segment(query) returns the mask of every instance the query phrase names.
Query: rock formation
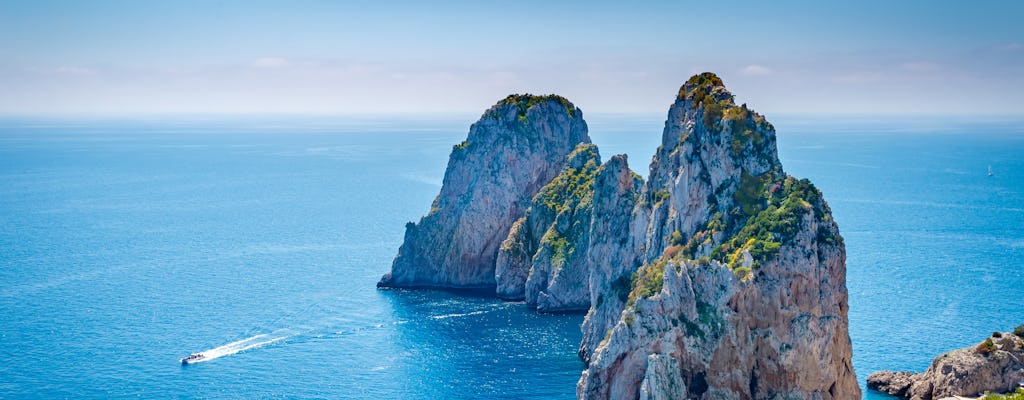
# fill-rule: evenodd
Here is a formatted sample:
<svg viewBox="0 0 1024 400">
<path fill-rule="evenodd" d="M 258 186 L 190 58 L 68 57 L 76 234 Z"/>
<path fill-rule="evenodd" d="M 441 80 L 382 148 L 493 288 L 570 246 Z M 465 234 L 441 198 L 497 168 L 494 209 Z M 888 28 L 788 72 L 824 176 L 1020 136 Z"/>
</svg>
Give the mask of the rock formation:
<svg viewBox="0 0 1024 400">
<path fill-rule="evenodd" d="M 581 144 L 569 155 L 561 172 L 535 196 L 525 216 L 516 221 L 499 251 L 495 270 L 498 296 L 507 299 L 525 299 L 528 305 L 543 311 L 585 310 L 590 306 L 589 269 L 586 263 L 590 233 L 592 189 L 594 177 L 600 164 L 600 157 L 596 146 L 592 144 Z"/>
<path fill-rule="evenodd" d="M 851 362 L 852 350 L 848 334 L 844 244 L 826 202 L 812 183 L 785 175 L 777 156 L 774 128 L 760 115 L 736 103 L 719 78 L 707 72 L 685 82 L 668 114 L 661 145 L 651 161 L 648 182 L 630 170 L 625 156 L 616 155 L 602 166 L 596 147 L 590 144 L 580 110 L 558 97 L 511 96 L 491 109 L 470 130 L 469 138 L 453 150 L 442 189 L 430 213 L 417 224 L 408 224 L 405 240 L 390 272 L 379 286 L 494 287 L 498 297 L 524 301 L 542 311 L 587 309 L 579 355 L 588 364 L 576 389 L 580 399 L 767 398 L 853 399 L 861 397 Z"/>
<path fill-rule="evenodd" d="M 868 388 L 911 400 L 927 400 L 944 398 L 954 396 L 973 396 L 988 392 L 999 393 L 1013 391 L 1024 379 L 1024 339 L 1012 333 L 998 333 L 975 346 L 948 352 L 935 358 L 929 368 L 922 373 L 882 371 L 873 373 L 867 378 Z M 1024 335 L 1024 324 L 1020 332 Z"/>
<path fill-rule="evenodd" d="M 589 363 L 590 356 L 612 327 L 619 319 L 632 286 L 632 275 L 640 264 L 643 234 L 646 230 L 646 213 L 634 214 L 637 203 L 641 201 L 643 180 L 629 169 L 626 156 L 617 154 L 601 167 L 594 184 L 594 196 L 591 227 L 592 234 L 587 261 L 591 269 L 590 283 L 591 293 L 591 305 L 582 327 L 583 337 L 579 352 L 580 358 Z"/>
<path fill-rule="evenodd" d="M 847 294 L 845 284 L 845 253 L 841 236 L 819 191 L 808 182 L 784 175 L 776 155 L 774 127 L 744 105 L 737 106 L 719 78 L 710 73 L 692 77 L 682 88 L 668 115 L 661 145 L 651 163 L 649 180 L 632 212 L 629 243 L 637 244 L 642 265 L 633 275 L 624 303 L 593 300 L 580 353 L 590 362 L 577 388 L 580 398 L 860 398 L 851 362 L 852 351 L 847 331 Z M 617 316 L 608 331 L 607 315 Z M 592 287 L 603 286 L 592 277 Z M 605 282 L 606 287 L 624 287 Z"/>
<path fill-rule="evenodd" d="M 471 126 L 466 141 L 454 146 L 445 174 L 442 188 L 429 213 L 417 224 L 407 223 L 405 238 L 393 263 L 391 271 L 380 280 L 378 287 L 417 287 L 490 288 L 495 286 L 495 262 L 499 248 L 515 221 L 522 217 L 535 194 L 558 175 L 567 156 L 581 143 L 591 142 L 580 110 L 563 98 L 556 96 L 512 95 L 487 110 L 479 120 Z"/>
</svg>

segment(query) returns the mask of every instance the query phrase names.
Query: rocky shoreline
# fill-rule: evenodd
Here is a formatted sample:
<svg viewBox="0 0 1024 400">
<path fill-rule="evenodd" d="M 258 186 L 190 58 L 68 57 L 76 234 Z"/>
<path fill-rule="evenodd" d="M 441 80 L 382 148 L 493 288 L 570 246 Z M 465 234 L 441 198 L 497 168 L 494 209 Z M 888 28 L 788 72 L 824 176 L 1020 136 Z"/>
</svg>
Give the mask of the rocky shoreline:
<svg viewBox="0 0 1024 400">
<path fill-rule="evenodd" d="M 989 393 L 1002 393 L 1011 392 L 1024 385 L 1024 325 L 1020 325 L 1014 332 L 996 332 L 990 337 L 974 346 L 948 352 L 935 358 L 928 369 L 921 373 L 884 371 L 872 373 L 867 379 L 868 388 L 911 400 L 928 400 L 958 396 L 977 397 Z"/>
</svg>

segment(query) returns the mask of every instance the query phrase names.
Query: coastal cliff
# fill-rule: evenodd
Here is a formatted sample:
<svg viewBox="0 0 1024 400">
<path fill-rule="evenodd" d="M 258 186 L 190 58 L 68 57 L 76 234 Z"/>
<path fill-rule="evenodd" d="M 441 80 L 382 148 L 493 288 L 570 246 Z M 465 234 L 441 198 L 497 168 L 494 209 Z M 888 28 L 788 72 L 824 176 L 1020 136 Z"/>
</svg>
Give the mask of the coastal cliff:
<svg viewBox="0 0 1024 400">
<path fill-rule="evenodd" d="M 1000 393 L 1013 391 L 1024 379 L 1024 325 L 1020 325 L 1014 333 L 1006 332 L 997 332 L 977 345 L 948 352 L 935 358 L 928 369 L 922 373 L 881 371 L 872 373 L 867 379 L 868 388 L 911 400 L 924 400 L 937 399 L 955 396 L 976 396 L 987 392 Z"/>
<path fill-rule="evenodd" d="M 523 301 L 541 311 L 587 310 L 578 354 L 587 366 L 576 388 L 580 399 L 760 398 L 856 399 L 861 396 L 851 362 L 852 351 L 848 330 L 844 242 L 821 193 L 808 181 L 786 175 L 777 156 L 774 126 L 744 104 L 738 105 L 717 75 L 706 73 L 692 77 L 681 87 L 671 108 L 646 182 L 629 168 L 625 155 L 615 155 L 602 165 L 596 146 L 591 144 L 579 109 L 559 97 L 511 96 L 489 110 L 470 130 L 469 139 L 454 148 L 441 191 L 430 212 L 417 224 L 410 223 L 393 267 L 377 286 L 493 287 L 498 298 Z"/>
<path fill-rule="evenodd" d="M 391 271 L 383 276 L 377 287 L 414 287 L 491 288 L 495 286 L 495 264 L 498 251 L 514 222 L 523 216 L 534 195 L 558 175 L 567 156 L 581 143 L 590 143 L 586 124 L 579 109 L 560 96 L 511 95 L 489 109 L 471 126 L 467 139 L 453 148 L 440 192 L 428 213 L 417 223 L 407 223 L 404 241 L 393 263 Z"/>
<path fill-rule="evenodd" d="M 580 354 L 590 362 L 576 389 L 580 398 L 785 398 L 852 399 L 861 397 L 851 363 L 852 351 L 847 329 L 847 293 L 845 285 L 845 251 L 842 239 L 820 192 L 810 182 L 785 175 L 777 158 L 774 129 L 764 118 L 742 105 L 738 107 L 718 76 L 707 73 L 693 77 L 682 87 L 668 114 L 661 145 L 650 164 L 650 178 L 632 211 L 631 236 L 625 243 L 635 243 L 642 264 L 632 276 L 629 286 L 604 283 L 621 290 L 616 293 L 624 302 L 593 301 Z M 608 315 L 616 316 L 613 324 L 609 327 Z"/>
</svg>

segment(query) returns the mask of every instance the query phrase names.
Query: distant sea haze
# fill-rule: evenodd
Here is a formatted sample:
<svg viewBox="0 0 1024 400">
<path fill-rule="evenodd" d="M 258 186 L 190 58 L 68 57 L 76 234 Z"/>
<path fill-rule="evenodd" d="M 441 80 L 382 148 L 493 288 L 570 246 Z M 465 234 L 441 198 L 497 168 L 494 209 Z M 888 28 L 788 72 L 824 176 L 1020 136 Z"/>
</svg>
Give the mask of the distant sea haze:
<svg viewBox="0 0 1024 400">
<path fill-rule="evenodd" d="M 582 315 L 539 315 L 520 305 L 485 297 L 437 291 L 377 291 L 374 283 L 388 269 L 402 239 L 405 223 L 423 216 L 437 192 L 452 145 L 463 141 L 471 121 L 456 119 L 296 119 L 266 121 L 211 119 L 201 121 L 0 119 L 0 268 L 0 397 L 11 398 L 266 398 L 573 398 L 583 363 L 576 358 Z M 887 123 L 769 116 L 777 124 L 779 156 L 789 174 L 810 179 L 825 195 L 846 241 L 854 363 L 860 383 L 875 369 L 924 370 L 934 356 L 1024 323 L 1024 229 L 1024 123 L 1012 120 L 942 123 L 891 117 Z M 642 176 L 659 141 L 664 116 L 588 116 L 591 136 L 605 157 L 628 152 L 631 167 Z M 220 357 L 183 368 L 177 359 L 203 350 Z M 865 398 L 888 398 L 866 390 Z"/>
</svg>

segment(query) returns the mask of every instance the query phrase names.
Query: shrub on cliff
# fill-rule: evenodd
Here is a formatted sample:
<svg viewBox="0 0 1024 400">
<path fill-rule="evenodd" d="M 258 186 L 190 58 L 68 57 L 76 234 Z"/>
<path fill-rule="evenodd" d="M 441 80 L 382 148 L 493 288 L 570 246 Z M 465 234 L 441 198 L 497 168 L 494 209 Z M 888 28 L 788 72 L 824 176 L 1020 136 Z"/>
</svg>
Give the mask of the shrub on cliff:
<svg viewBox="0 0 1024 400">
<path fill-rule="evenodd" d="M 1013 333 L 1017 336 L 1023 338 L 1024 338 L 1024 324 L 1021 324 L 1014 329 Z"/>
<path fill-rule="evenodd" d="M 977 346 L 975 350 L 979 354 L 986 355 L 996 350 L 996 347 L 994 343 L 991 338 L 987 338 L 986 340 Z"/>
<path fill-rule="evenodd" d="M 632 307 L 638 299 L 651 297 L 660 292 L 663 287 L 665 266 L 669 261 L 665 258 L 660 258 L 653 263 L 645 265 L 633 274 L 631 289 L 627 302 L 627 307 Z"/>
</svg>

